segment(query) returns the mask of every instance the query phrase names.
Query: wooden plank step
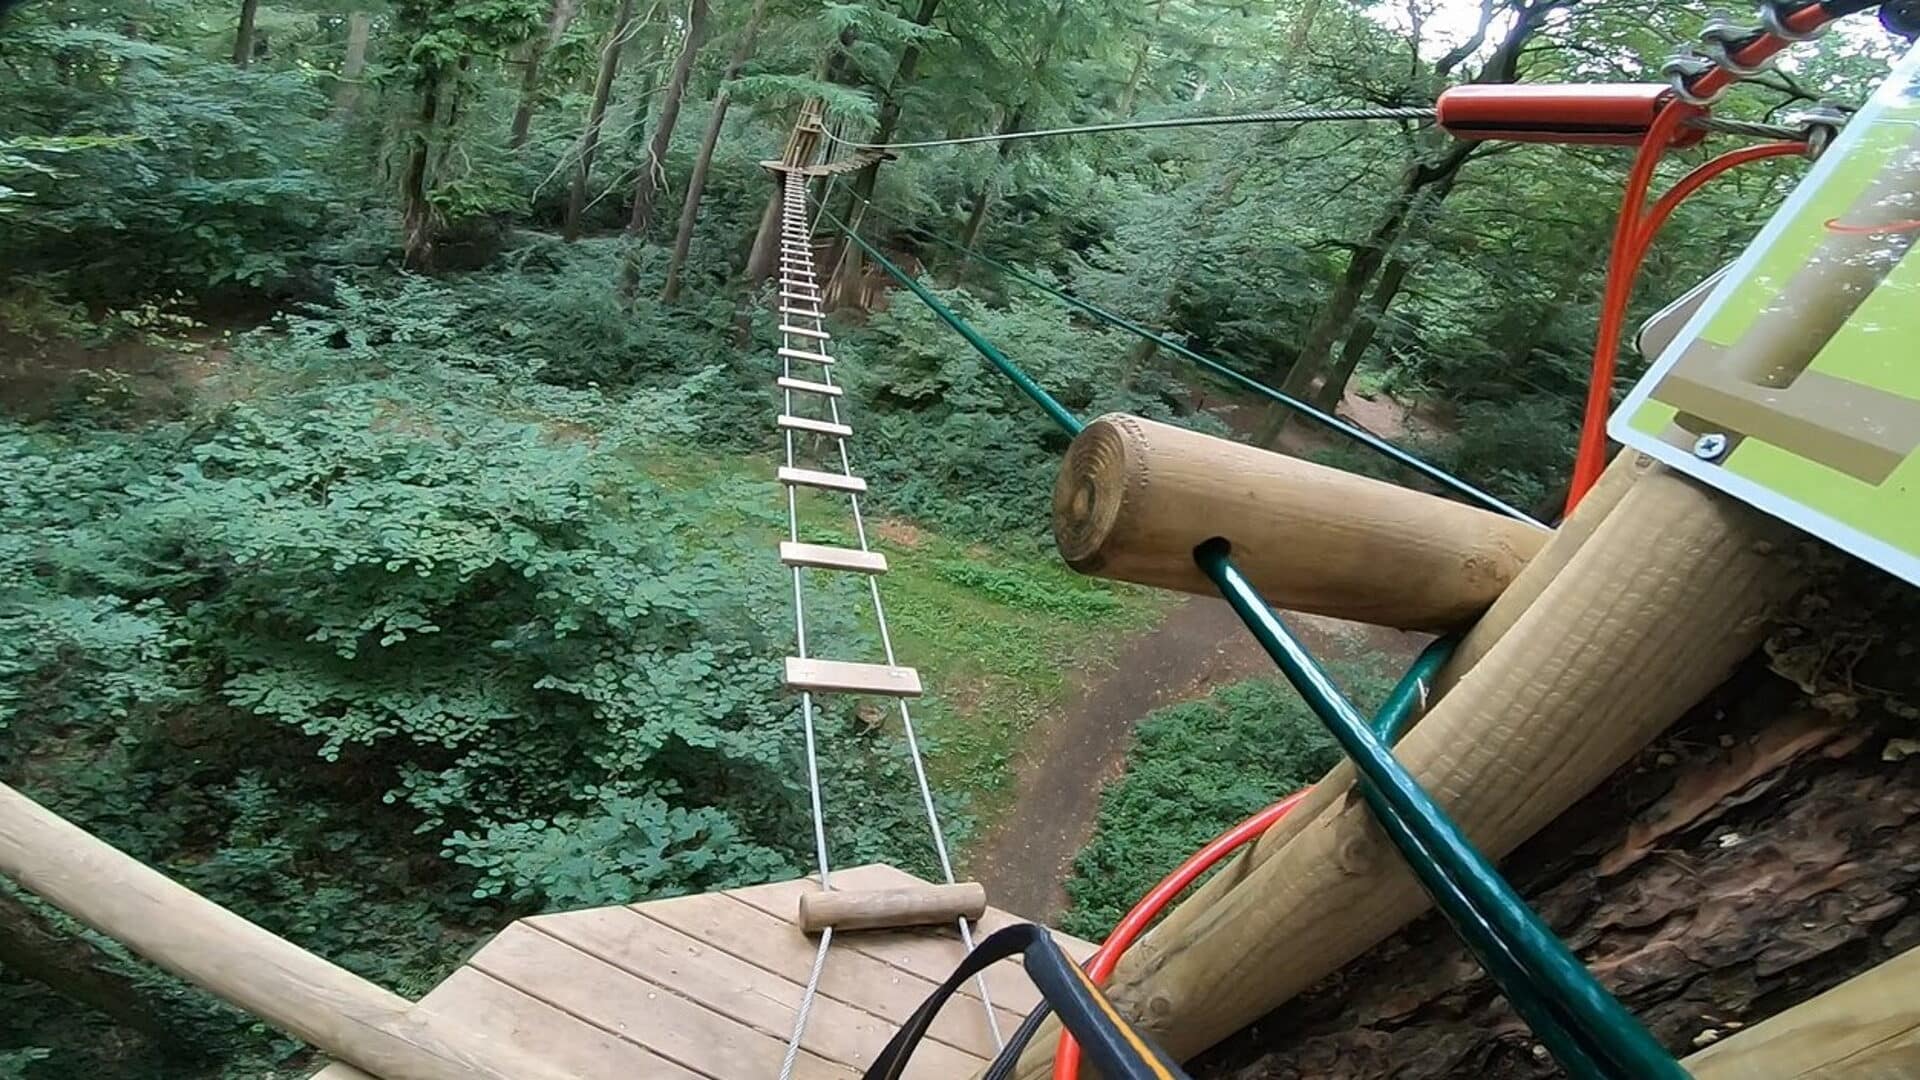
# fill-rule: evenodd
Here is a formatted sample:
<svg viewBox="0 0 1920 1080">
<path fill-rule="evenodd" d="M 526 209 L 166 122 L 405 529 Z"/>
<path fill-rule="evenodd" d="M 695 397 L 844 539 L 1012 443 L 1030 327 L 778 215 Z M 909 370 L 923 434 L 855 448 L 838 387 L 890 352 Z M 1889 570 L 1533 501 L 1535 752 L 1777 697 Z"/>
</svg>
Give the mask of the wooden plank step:
<svg viewBox="0 0 1920 1080">
<path fill-rule="evenodd" d="M 783 429 L 803 431 L 843 438 L 850 438 L 854 432 L 850 426 L 812 418 L 789 415 L 781 415 L 777 421 L 777 426 Z"/>
<path fill-rule="evenodd" d="M 777 356 L 827 365 L 836 363 L 835 359 L 829 355 L 784 347 L 776 349 Z"/>
<path fill-rule="evenodd" d="M 831 338 L 831 334 L 825 331 L 801 327 L 783 323 L 777 329 L 782 333 L 823 340 Z"/>
<path fill-rule="evenodd" d="M 887 560 L 881 553 L 850 548 L 788 541 L 779 543 L 780 560 L 784 565 L 837 570 L 869 574 L 884 574 L 888 568 Z"/>
<path fill-rule="evenodd" d="M 788 657 L 785 666 L 785 682 L 789 689 L 819 692 L 834 692 L 902 697 L 919 697 L 924 693 L 916 669 L 898 666 Z"/>
<path fill-rule="evenodd" d="M 776 378 L 776 386 L 782 389 L 831 397 L 843 396 L 843 389 L 837 386 L 786 377 Z"/>
<path fill-rule="evenodd" d="M 807 301 L 818 302 L 820 298 L 816 293 L 801 293 L 788 291 L 783 288 L 780 295 L 784 298 Z M 812 285 L 806 285 L 805 288 L 813 289 Z"/>
<path fill-rule="evenodd" d="M 790 485 L 805 486 L 823 489 L 863 494 L 867 489 L 866 482 L 862 478 L 836 473 L 793 467 L 782 466 L 776 471 L 780 482 Z"/>
<path fill-rule="evenodd" d="M 796 316 L 818 320 L 824 318 L 824 312 L 817 309 L 800 308 L 782 304 L 778 308 L 778 312 L 783 315 Z"/>
</svg>

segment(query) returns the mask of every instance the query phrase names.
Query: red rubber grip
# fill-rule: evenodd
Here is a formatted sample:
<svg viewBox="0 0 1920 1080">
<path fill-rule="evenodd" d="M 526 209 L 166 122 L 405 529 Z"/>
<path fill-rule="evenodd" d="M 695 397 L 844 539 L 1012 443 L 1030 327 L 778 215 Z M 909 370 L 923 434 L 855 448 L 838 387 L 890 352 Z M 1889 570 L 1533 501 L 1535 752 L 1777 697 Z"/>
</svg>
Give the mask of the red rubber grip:
<svg viewBox="0 0 1920 1080">
<path fill-rule="evenodd" d="M 1461 139 L 1604 145 L 1638 146 L 1662 107 L 1672 100 L 1672 89 L 1664 84 L 1470 84 L 1445 90 L 1438 102 L 1438 122 L 1442 128 Z M 1685 128 L 1672 145 L 1685 146 L 1698 142 L 1705 133 Z"/>
</svg>

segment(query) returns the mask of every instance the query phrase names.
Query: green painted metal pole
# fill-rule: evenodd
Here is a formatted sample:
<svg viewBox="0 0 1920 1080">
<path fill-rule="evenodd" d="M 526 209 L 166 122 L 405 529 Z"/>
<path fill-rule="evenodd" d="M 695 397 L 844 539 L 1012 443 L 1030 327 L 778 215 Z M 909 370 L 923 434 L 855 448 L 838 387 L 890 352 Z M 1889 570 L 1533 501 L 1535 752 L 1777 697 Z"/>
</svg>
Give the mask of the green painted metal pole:
<svg viewBox="0 0 1920 1080">
<path fill-rule="evenodd" d="M 1510 949 L 1527 981 L 1505 990 L 1517 1009 L 1533 1009 L 1525 999 L 1538 987 L 1540 1008 L 1554 1008 L 1567 1017 L 1597 1058 L 1613 1066 L 1612 1075 L 1640 1080 L 1686 1080 L 1688 1075 L 1642 1025 L 1603 988 L 1513 890 L 1407 771 L 1229 558 L 1227 544 L 1214 541 L 1195 552 L 1196 561 L 1358 767 L 1362 780 L 1362 795 L 1436 902 L 1473 946 L 1472 927 L 1480 924 L 1492 933 L 1474 950 L 1497 978 L 1501 949 Z"/>
<path fill-rule="evenodd" d="M 1018 388 L 1037 404 L 1062 428 L 1072 435 L 1078 435 L 1084 428 L 1084 423 L 971 326 L 938 299 L 925 286 L 893 264 L 825 208 L 820 207 L 821 215 L 834 225 L 890 276 L 909 289 L 939 317 L 964 338 L 979 353 L 1016 384 Z"/>
</svg>

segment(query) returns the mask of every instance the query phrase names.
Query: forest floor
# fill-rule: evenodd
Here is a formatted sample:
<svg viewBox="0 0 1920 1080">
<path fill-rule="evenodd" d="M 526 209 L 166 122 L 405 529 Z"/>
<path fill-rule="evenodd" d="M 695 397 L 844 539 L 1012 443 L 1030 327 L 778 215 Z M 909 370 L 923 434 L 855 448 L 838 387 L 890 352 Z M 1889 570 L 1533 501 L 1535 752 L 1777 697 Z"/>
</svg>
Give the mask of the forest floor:
<svg viewBox="0 0 1920 1080">
<path fill-rule="evenodd" d="M 1217 687 L 1273 673 L 1273 665 L 1224 602 L 1206 596 L 1183 599 L 1157 628 L 1114 640 L 1105 652 L 1085 658 L 1072 676 L 1072 690 L 1064 706 L 1050 718 L 1034 724 L 1015 764 L 1016 799 L 971 849 L 969 875 L 985 884 L 996 907 L 1054 924 L 1069 903 L 1065 888 L 1074 858 L 1092 836 L 1103 787 L 1124 772 L 1136 725 L 1156 709 L 1200 697 Z M 1423 644 L 1421 635 L 1296 613 L 1288 621 L 1321 659 L 1369 659 L 1392 671 L 1403 667 Z"/>
</svg>

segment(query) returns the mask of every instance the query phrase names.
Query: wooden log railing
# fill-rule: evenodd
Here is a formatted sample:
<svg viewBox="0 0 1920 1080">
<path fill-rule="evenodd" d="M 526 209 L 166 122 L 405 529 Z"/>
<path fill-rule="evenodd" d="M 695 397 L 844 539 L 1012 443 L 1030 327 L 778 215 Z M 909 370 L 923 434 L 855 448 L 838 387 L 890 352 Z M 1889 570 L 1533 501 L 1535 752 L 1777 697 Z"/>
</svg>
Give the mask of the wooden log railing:
<svg viewBox="0 0 1920 1080">
<path fill-rule="evenodd" d="M 0 784 L 0 873 L 79 921 L 120 942 L 140 956 L 337 1059 L 388 1080 L 561 1080 L 569 1074 L 514 1047 L 508 1033 L 480 1030 L 417 1005 L 279 937 L 182 886 L 45 809 L 15 789 Z"/>
<path fill-rule="evenodd" d="M 1772 552 L 1793 532 L 1775 520 L 1656 466 L 1627 485 L 1609 514 L 1585 527 L 1555 536 L 1537 557 L 1560 567 L 1397 749 L 1397 756 L 1484 852 L 1497 859 L 1568 808 L 1718 684 L 1761 640 L 1767 611 L 1796 585 L 1795 575 Z M 1256 1019 L 1364 952 L 1427 908 L 1425 897 L 1360 800 L 1352 797 L 1353 769 L 1342 762 L 1286 821 L 1231 862 L 1142 941 L 1117 968 L 1109 994 L 1175 1057 L 1188 1057 Z M 1016 1074 L 1026 1080 L 1046 1075 L 1057 1026 L 1041 1031 Z M 1295 533 L 1291 555 L 1305 561 L 1317 557 Z M 1243 561 L 1254 554 L 1250 543 L 1234 552 Z M 1346 517 L 1349 507 L 1331 507 L 1329 517 Z"/>
<path fill-rule="evenodd" d="M 1218 537 L 1230 541 L 1238 567 L 1277 607 L 1406 629 L 1443 630 L 1463 626 L 1491 605 L 1551 535 L 1538 527 L 1438 497 L 1139 417 L 1117 414 L 1095 420 L 1075 439 L 1061 467 L 1052 502 L 1056 544 L 1067 563 L 1086 574 L 1208 595 L 1215 591 L 1192 557 L 1196 546 Z"/>
<path fill-rule="evenodd" d="M 1804 1078 L 1845 1076 L 1854 1080 L 1905 1080 L 1920 1075 L 1920 947 L 1893 958 L 1816 997 L 1735 1034 L 1687 1058 L 1684 1064 L 1697 1080 L 1800 1080 Z"/>
</svg>

